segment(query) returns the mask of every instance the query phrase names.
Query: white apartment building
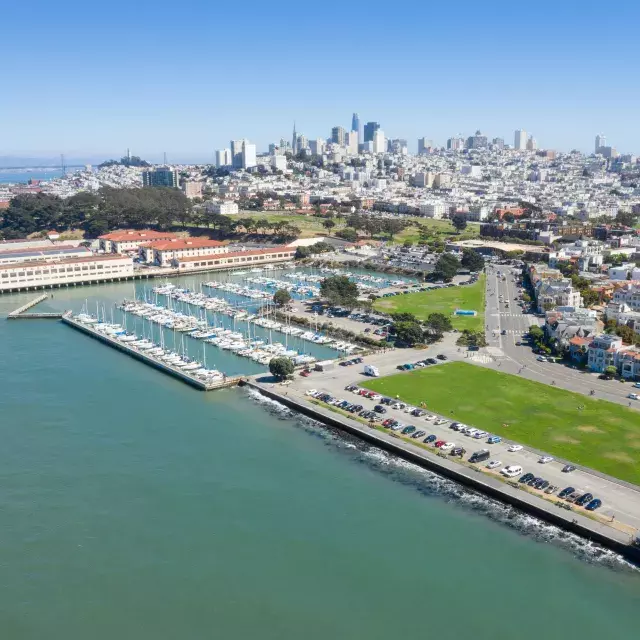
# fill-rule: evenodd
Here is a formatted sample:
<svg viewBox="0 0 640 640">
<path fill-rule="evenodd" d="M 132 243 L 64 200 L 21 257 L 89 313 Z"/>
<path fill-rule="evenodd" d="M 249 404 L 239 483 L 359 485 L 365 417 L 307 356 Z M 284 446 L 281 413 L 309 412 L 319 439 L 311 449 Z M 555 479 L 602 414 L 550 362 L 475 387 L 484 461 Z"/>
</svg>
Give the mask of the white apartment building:
<svg viewBox="0 0 640 640">
<path fill-rule="evenodd" d="M 447 215 L 448 209 L 447 205 L 442 202 L 427 202 L 425 203 L 421 203 L 419 207 L 420 216 L 421 215 L 435 219 L 441 219 Z"/>
<path fill-rule="evenodd" d="M 380 153 L 384 153 L 386 150 L 386 145 L 384 133 L 380 128 L 374 133 L 373 146 L 373 153 L 377 154 Z"/>
<path fill-rule="evenodd" d="M 212 201 L 207 203 L 205 206 L 207 212 L 216 214 L 229 215 L 236 214 L 240 211 L 237 203 L 230 201 Z"/>
<path fill-rule="evenodd" d="M 486 205 L 472 205 L 467 213 L 467 221 L 474 221 L 478 222 L 486 220 L 489 216 L 490 212 L 490 208 Z"/>
<path fill-rule="evenodd" d="M 164 267 L 175 266 L 180 259 L 220 254 L 228 252 L 228 247 L 220 242 L 204 238 L 188 238 L 186 239 L 176 239 L 164 242 L 154 242 L 140 247 L 140 256 L 142 261 Z"/>
<path fill-rule="evenodd" d="M 287 160 L 285 155 L 275 154 L 271 158 L 271 166 L 274 170 L 287 171 Z"/>
<path fill-rule="evenodd" d="M 613 302 L 617 304 L 625 304 L 633 311 L 640 311 L 640 285 L 632 283 L 628 283 L 617 289 L 615 291 L 613 295 Z"/>
<path fill-rule="evenodd" d="M 57 287 L 72 284 L 99 282 L 125 278 L 133 275 L 133 260 L 129 257 L 118 255 L 95 255 L 90 257 L 72 258 L 57 260 L 45 260 L 34 262 L 0 265 L 0 292 L 24 289 Z"/>
<path fill-rule="evenodd" d="M 466 175 L 474 178 L 478 178 L 482 177 L 482 167 L 477 165 L 463 165 L 460 171 L 461 175 Z"/>
<path fill-rule="evenodd" d="M 216 167 L 219 168 L 233 165 L 232 164 L 232 160 L 231 149 L 227 148 L 224 149 L 216 150 Z"/>
<path fill-rule="evenodd" d="M 540 313 L 546 310 L 546 308 L 565 307 L 570 307 L 576 309 L 583 306 L 583 302 L 581 294 L 573 288 L 570 280 L 566 278 L 561 278 L 553 279 L 549 278 L 540 281 L 536 293 L 537 306 Z"/>
<path fill-rule="evenodd" d="M 628 276 L 635 267 L 635 263 L 627 263 L 616 267 L 610 267 L 608 273 L 609 278 L 612 280 L 627 280 Z"/>
<path fill-rule="evenodd" d="M 527 142 L 527 135 L 526 131 L 522 130 L 516 130 L 514 136 L 514 148 L 517 150 L 526 150 Z"/>
<path fill-rule="evenodd" d="M 435 178 L 435 174 L 431 172 L 418 172 L 413 178 L 413 182 L 414 186 L 419 187 L 428 188 L 432 187 Z"/>
<path fill-rule="evenodd" d="M 247 169 L 257 166 L 256 148 L 256 144 L 251 144 L 245 141 L 243 145 L 242 152 L 242 168 L 246 170 Z"/>
<path fill-rule="evenodd" d="M 616 366 L 616 354 L 623 346 L 622 339 L 615 335 L 603 334 L 595 337 L 588 347 L 588 366 L 592 371 L 602 373 L 609 366 Z"/>
</svg>

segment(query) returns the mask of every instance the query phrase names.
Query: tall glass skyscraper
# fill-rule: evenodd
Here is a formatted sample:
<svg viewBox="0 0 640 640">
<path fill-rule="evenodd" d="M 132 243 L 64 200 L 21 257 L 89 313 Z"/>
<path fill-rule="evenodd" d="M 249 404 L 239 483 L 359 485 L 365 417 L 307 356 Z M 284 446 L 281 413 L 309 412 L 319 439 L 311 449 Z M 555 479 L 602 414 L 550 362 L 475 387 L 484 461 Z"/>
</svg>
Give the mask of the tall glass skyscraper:
<svg viewBox="0 0 640 640">
<path fill-rule="evenodd" d="M 358 113 L 353 113 L 351 131 L 356 131 L 358 134 L 358 139 L 360 139 L 360 121 Z"/>
<path fill-rule="evenodd" d="M 380 124 L 376 122 L 367 122 L 364 127 L 364 142 L 369 142 L 374 140 L 375 134 L 380 128 Z"/>
</svg>

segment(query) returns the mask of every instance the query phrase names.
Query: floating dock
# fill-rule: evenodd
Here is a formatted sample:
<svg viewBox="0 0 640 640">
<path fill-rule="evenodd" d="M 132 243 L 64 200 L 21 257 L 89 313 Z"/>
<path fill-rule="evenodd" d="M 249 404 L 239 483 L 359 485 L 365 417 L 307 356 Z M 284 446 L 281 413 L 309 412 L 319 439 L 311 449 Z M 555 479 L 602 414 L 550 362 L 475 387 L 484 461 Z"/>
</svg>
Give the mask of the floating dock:
<svg viewBox="0 0 640 640">
<path fill-rule="evenodd" d="M 130 356 L 183 381 L 188 384 L 202 391 L 209 391 L 238 385 L 242 378 L 240 376 L 226 377 L 222 380 L 214 382 L 204 382 L 189 373 L 157 359 L 125 343 L 97 331 L 90 326 L 73 319 L 72 314 L 69 310 L 61 316 L 62 322 Z"/>
</svg>

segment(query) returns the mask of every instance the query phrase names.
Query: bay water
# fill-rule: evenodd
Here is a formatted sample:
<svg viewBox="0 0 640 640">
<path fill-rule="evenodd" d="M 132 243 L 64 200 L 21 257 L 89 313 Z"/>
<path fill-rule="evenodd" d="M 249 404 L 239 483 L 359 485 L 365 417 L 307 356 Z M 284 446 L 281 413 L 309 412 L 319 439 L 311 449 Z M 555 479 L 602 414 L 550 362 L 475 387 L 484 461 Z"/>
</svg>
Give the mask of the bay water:
<svg viewBox="0 0 640 640">
<path fill-rule="evenodd" d="M 22 640 L 259 638 L 263 639 L 432 637 L 441 638 L 636 638 L 640 603 L 640 573 L 619 557 L 325 427 L 244 390 L 230 389 L 206 394 L 192 389 L 54 320 L 6 321 L 0 317 L 0 618 L 3 639 Z M 109 305 L 131 293 L 132 283 L 54 291 L 42 309 L 77 309 L 101 301 Z M 0 316 L 34 296 L 28 293 L 0 297 Z"/>
</svg>

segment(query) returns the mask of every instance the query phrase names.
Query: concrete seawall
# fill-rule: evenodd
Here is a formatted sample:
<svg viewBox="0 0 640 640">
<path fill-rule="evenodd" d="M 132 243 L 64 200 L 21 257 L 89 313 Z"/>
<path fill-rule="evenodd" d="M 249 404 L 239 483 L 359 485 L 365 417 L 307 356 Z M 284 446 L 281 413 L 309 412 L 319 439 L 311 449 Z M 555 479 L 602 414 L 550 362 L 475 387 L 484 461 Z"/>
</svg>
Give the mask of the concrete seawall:
<svg viewBox="0 0 640 640">
<path fill-rule="evenodd" d="M 633 545 L 628 535 L 574 512 L 566 511 L 544 500 L 474 469 L 459 464 L 446 457 L 441 457 L 436 454 L 413 445 L 389 434 L 367 427 L 331 411 L 286 395 L 273 387 L 248 380 L 240 383 L 258 391 L 263 395 L 279 402 L 300 413 L 348 433 L 399 457 L 475 490 L 499 501 L 513 506 L 542 520 L 583 537 L 621 554 L 636 564 L 640 562 L 640 548 Z"/>
</svg>

